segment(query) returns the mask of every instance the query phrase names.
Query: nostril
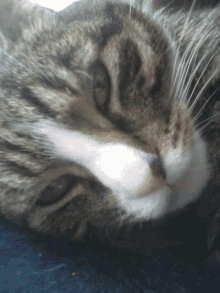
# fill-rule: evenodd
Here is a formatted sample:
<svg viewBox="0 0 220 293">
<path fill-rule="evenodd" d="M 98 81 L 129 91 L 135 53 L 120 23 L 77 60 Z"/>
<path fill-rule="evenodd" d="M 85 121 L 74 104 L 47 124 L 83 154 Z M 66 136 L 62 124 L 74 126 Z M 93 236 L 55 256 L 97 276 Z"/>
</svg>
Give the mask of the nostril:
<svg viewBox="0 0 220 293">
<path fill-rule="evenodd" d="M 136 191 L 135 197 L 146 197 L 147 195 L 152 193 L 167 186 L 166 175 L 164 167 L 161 159 L 160 156 L 154 155 L 147 157 L 147 164 L 149 169 L 148 173 L 145 174 L 145 178 L 143 179 L 141 183 L 135 191 Z"/>
<path fill-rule="evenodd" d="M 166 172 L 161 159 L 159 156 L 156 156 L 152 157 L 152 158 L 150 162 L 148 162 L 152 171 L 152 173 L 154 176 L 162 178 L 164 181 L 166 178 Z"/>
<path fill-rule="evenodd" d="M 166 188 L 167 184 L 166 177 L 165 169 L 164 169 L 162 161 L 160 157 L 156 155 L 152 155 L 147 158 L 147 164 L 149 169 L 148 174 L 146 171 L 145 177 L 141 179 L 143 180 L 141 182 L 135 190 L 133 190 L 133 195 L 137 198 L 141 197 L 145 197 L 149 194 L 151 194 L 157 190 Z"/>
</svg>

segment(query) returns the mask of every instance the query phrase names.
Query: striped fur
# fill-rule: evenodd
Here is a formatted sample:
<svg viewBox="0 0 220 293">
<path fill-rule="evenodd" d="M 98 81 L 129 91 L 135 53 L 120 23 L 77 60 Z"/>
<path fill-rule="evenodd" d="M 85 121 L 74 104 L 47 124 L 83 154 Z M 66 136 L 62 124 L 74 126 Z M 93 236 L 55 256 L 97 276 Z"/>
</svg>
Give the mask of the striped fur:
<svg viewBox="0 0 220 293">
<path fill-rule="evenodd" d="M 219 66 L 219 30 L 220 8 L 198 12 L 170 12 L 163 10 L 154 10 L 147 5 L 139 9 L 124 3 L 108 2 L 95 5 L 79 2 L 58 13 L 32 5 L 25 1 L 0 1 L 0 7 L 10 12 L 6 25 L 2 26 L 0 109 L 1 132 L 0 137 L 0 212 L 10 219 L 26 219 L 28 225 L 40 232 L 67 234 L 73 239 L 80 239 L 86 231 L 88 223 L 99 229 L 107 226 L 118 227 L 130 221 L 137 222 L 161 220 L 195 202 L 200 202 L 200 194 L 210 180 L 213 187 L 219 184 L 219 105 L 218 92 L 220 71 Z M 77 177 L 76 182 L 64 197 L 50 205 L 39 205 L 39 199 L 44 189 L 65 174 L 71 174 Z M 94 97 L 94 77 L 98 68 L 106 72 L 107 84 L 106 101 L 100 106 Z M 213 211 L 210 206 L 202 216 L 203 221 L 208 214 L 218 213 L 217 205 Z M 4 22 L 4 12 L 1 14 L 0 24 Z M 210 203 L 216 195 L 210 194 Z M 206 121 L 205 130 L 201 124 Z M 212 239 L 219 237 L 217 232 Z"/>
</svg>

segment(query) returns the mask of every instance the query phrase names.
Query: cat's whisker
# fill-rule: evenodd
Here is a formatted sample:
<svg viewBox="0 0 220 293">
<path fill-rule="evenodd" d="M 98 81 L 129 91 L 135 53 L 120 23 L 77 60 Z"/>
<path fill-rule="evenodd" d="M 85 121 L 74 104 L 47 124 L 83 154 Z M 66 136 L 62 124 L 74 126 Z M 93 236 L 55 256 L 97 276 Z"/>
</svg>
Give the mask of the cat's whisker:
<svg viewBox="0 0 220 293">
<path fill-rule="evenodd" d="M 216 73 L 217 72 L 214 72 L 205 83 L 199 92 L 194 100 L 194 101 L 190 107 L 188 112 L 190 113 L 188 114 L 191 114 L 197 102 L 207 86 L 214 77 L 215 77 Z M 190 99 L 192 95 L 193 94 L 191 94 Z"/>
<path fill-rule="evenodd" d="M 126 225 L 128 223 L 132 224 L 131 223 L 131 215 L 127 214 L 125 215 L 123 215 L 121 220 L 120 223 L 120 228 L 123 227 L 124 223 Z"/>
<path fill-rule="evenodd" d="M 207 120 L 209 121 L 204 125 L 204 126 L 199 129 L 203 132 L 206 127 L 207 129 L 207 126 L 211 124 L 218 115 L 220 115 L 220 111 L 219 113 L 217 113 L 211 117 L 207 119 L 203 121 L 203 123 Z"/>
<path fill-rule="evenodd" d="M 181 97 L 180 99 L 180 103 L 184 100 L 187 94 L 191 84 L 192 80 L 197 72 L 197 71 L 203 60 L 203 57 L 205 60 L 205 56 L 202 57 L 200 61 L 194 69 L 186 85 L 185 84 L 190 67 L 194 68 L 196 57 L 197 59 L 198 52 L 200 48 L 201 43 L 203 43 L 203 39 L 201 39 L 199 43 L 198 42 L 195 48 L 193 47 L 194 43 L 194 40 L 192 40 L 185 53 L 183 54 L 185 55 L 183 61 L 179 67 L 182 68 L 180 67 L 184 68 L 180 71 L 180 74 L 182 74 L 182 78 L 181 76 L 180 81 L 178 79 L 179 89 L 179 93 Z M 191 51 L 191 54 L 188 56 L 188 52 Z M 188 59 L 186 63 L 185 60 L 187 57 L 188 57 Z M 185 88 L 184 90 L 182 89 Z"/>
<path fill-rule="evenodd" d="M 183 58 L 184 59 L 180 61 L 179 66 L 177 72 L 177 77 L 176 79 L 177 81 L 175 98 L 180 97 L 179 100 L 179 106 L 184 99 L 185 101 L 185 97 L 184 94 L 182 90 L 184 86 L 184 82 L 185 76 L 187 73 L 191 64 L 188 61 L 188 64 L 187 64 L 184 63 L 184 60 L 188 55 L 186 51 Z M 187 66 L 188 65 L 188 68 Z"/>
<path fill-rule="evenodd" d="M 138 225 L 139 231 L 139 233 L 141 233 L 143 229 L 143 225 L 144 221 L 143 219 L 141 220 L 140 220 L 138 224 L 140 225 Z"/>
<path fill-rule="evenodd" d="M 169 3 L 168 3 L 162 7 L 160 8 L 158 9 L 160 10 L 156 10 L 154 14 L 157 16 L 155 17 L 159 17 L 163 15 L 163 13 L 167 13 L 173 10 L 171 7 L 169 11 L 167 8 L 172 5 L 175 0 L 171 0 L 173 1 L 169 1 Z"/>
<path fill-rule="evenodd" d="M 123 224 L 126 219 L 124 216 L 121 216 L 120 219 L 120 221 L 118 225 L 118 230 L 120 230 L 123 225 Z"/>
<path fill-rule="evenodd" d="M 187 64 L 189 69 L 190 65 L 190 57 L 186 64 L 185 59 L 190 56 L 188 56 L 188 55 L 191 50 L 191 49 L 193 46 L 193 41 L 192 39 L 189 45 L 188 45 L 186 50 L 183 55 L 178 64 L 178 66 L 176 70 L 175 78 L 176 79 L 172 80 L 171 94 L 169 95 L 172 95 L 174 87 L 176 87 L 175 95 L 175 99 L 179 94 L 182 98 L 183 94 L 182 96 L 182 90 L 181 90 L 184 85 L 183 82 L 184 77 L 185 78 L 187 70 L 188 72 L 187 66 Z M 182 99 L 181 97 L 180 101 L 182 101 Z M 191 54 L 192 56 L 192 53 Z M 173 69 L 174 71 L 174 68 Z"/>
<path fill-rule="evenodd" d="M 206 27 L 206 33 L 201 36 L 203 37 L 201 37 L 197 34 L 193 36 L 193 38 L 190 43 L 189 43 L 185 52 L 179 64 L 179 69 L 177 73 L 178 81 L 177 92 L 180 97 L 180 104 L 186 97 L 188 92 L 191 85 L 191 83 L 197 72 L 203 61 L 207 58 L 206 54 L 203 54 L 203 56 L 200 60 L 195 67 L 197 55 L 198 55 L 199 51 L 202 46 L 206 41 L 208 39 L 209 33 L 209 32 Z M 187 76 L 190 66 L 193 70 L 187 83 L 186 86 L 185 85 L 185 81 L 187 78 Z M 194 93 L 194 91 L 199 82 L 202 77 L 203 73 L 202 73 L 195 86 L 193 90 Z M 208 65 L 214 57 L 215 56 L 212 56 L 203 72 L 204 72 Z M 192 51 L 190 55 L 188 55 L 188 51 Z M 212 29 L 210 23 L 208 28 Z M 199 38 L 199 42 L 196 42 L 197 38 Z M 188 104 L 192 96 L 192 93 L 188 102 Z M 186 57 L 187 58 L 187 62 L 185 64 L 185 62 Z M 182 78 L 180 78 L 180 75 L 182 75 Z M 194 47 L 195 42 L 196 46 Z M 184 86 L 185 88 L 183 91 Z"/>
<path fill-rule="evenodd" d="M 183 93 L 183 97 L 185 97 L 186 96 L 188 92 L 193 79 L 195 76 L 197 72 L 197 71 L 203 62 L 207 57 L 208 53 L 207 54 L 203 54 L 203 56 L 197 64 L 190 76 L 190 77 L 187 84 L 186 83 L 185 89 Z M 187 104 L 188 105 L 196 88 L 204 73 L 208 66 L 211 62 L 215 56 L 219 51 L 218 49 L 210 58 L 207 63 L 203 71 L 197 81 L 196 85 L 195 85 Z M 200 43 L 201 45 L 205 44 L 206 40 L 208 40 L 208 38 L 211 32 L 211 23 L 208 28 L 210 28 L 210 32 L 209 30 L 208 32 L 206 27 L 206 33 L 202 35 L 202 39 L 201 37 L 200 40 L 197 46 L 196 45 L 197 50 L 197 54 L 200 48 Z M 195 39 L 199 37 L 200 36 L 195 35 L 193 39 Z M 197 57 L 193 56 L 194 60 L 194 65 Z M 185 79 L 183 83 L 184 84 L 187 77 L 186 73 L 185 75 Z M 192 69 L 194 67 L 193 65 Z M 211 15 L 211 12 L 210 13 Z"/>
<path fill-rule="evenodd" d="M 178 65 L 178 68 L 176 64 L 177 62 L 178 57 L 179 59 L 178 53 L 176 48 L 176 51 L 175 62 L 173 66 L 173 70 L 171 79 L 171 83 L 170 96 L 172 96 L 174 88 L 175 88 L 176 84 L 176 82 L 178 79 L 180 67 Z M 179 62 L 181 63 L 181 59 Z M 175 77 L 174 79 L 174 75 L 175 73 Z M 178 42 L 179 44 L 179 39 Z"/>
<path fill-rule="evenodd" d="M 197 71 L 203 62 L 206 58 L 207 56 L 204 54 L 191 74 L 191 75 L 185 88 L 184 94 L 188 94 L 187 93 L 189 90 L 191 83 L 197 72 Z M 195 85 L 188 100 L 188 104 L 189 103 L 197 86 L 199 82 L 203 76 L 206 70 L 215 56 L 218 52 L 217 50 L 209 59 L 206 64 Z"/>
<path fill-rule="evenodd" d="M 179 66 L 181 68 L 182 66 L 181 74 L 182 72 L 182 77 L 180 81 L 178 81 L 179 86 L 179 90 L 178 94 L 181 96 L 180 101 L 180 105 L 183 99 L 184 100 L 187 95 L 193 79 L 202 63 L 206 58 L 207 56 L 204 54 L 203 56 L 197 64 L 196 67 L 194 66 L 196 61 L 197 56 L 202 44 L 206 41 L 206 35 L 202 37 L 198 43 L 197 44 L 195 48 L 194 47 L 194 42 L 195 44 L 194 38 L 197 38 L 197 34 L 192 40 L 188 46 L 187 49 L 184 54 L 185 55 L 183 61 Z M 200 76 L 193 90 L 193 93 L 196 88 L 205 71 L 205 70 L 211 61 L 214 56 L 212 56 L 209 61 L 206 67 Z M 185 84 L 185 80 L 187 79 L 187 75 L 190 67 L 192 67 L 193 70 L 186 85 Z M 188 60 L 185 64 L 185 58 L 188 57 Z M 191 51 L 191 55 L 187 56 L 189 51 Z M 188 101 L 188 104 L 192 96 L 192 93 Z M 185 88 L 184 90 L 182 89 Z"/>
<path fill-rule="evenodd" d="M 192 120 L 194 124 L 195 124 L 197 120 L 200 116 L 202 113 L 202 111 L 205 107 L 209 101 L 215 94 L 220 88 L 219 86 L 212 94 L 211 96 L 210 94 L 210 96 L 204 104 L 200 110 L 193 119 L 194 120 Z"/>
<path fill-rule="evenodd" d="M 106 222 L 105 230 L 105 234 L 110 242 L 112 242 L 112 240 L 110 236 L 110 232 L 108 231 L 110 231 L 112 218 L 110 220 Z"/>
<path fill-rule="evenodd" d="M 178 39 L 174 40 L 174 38 L 171 42 L 170 46 L 168 46 L 168 47 L 165 51 L 165 53 L 169 52 L 172 47 L 174 47 L 174 51 L 176 47 L 176 46 L 179 42 L 179 40 Z"/>
<path fill-rule="evenodd" d="M 217 113 L 211 117 L 208 118 L 204 120 L 198 124 L 197 123 L 197 127 L 198 127 L 203 124 L 207 121 L 207 123 L 198 129 L 203 132 L 204 132 L 204 130 L 207 126 L 208 125 L 213 122 L 213 120 L 220 114 L 218 113 Z"/>
<path fill-rule="evenodd" d="M 187 100 L 187 106 L 188 106 L 198 85 L 208 67 L 210 63 L 214 57 L 215 56 L 212 56 L 207 63 L 199 77 L 191 93 L 190 94 L 189 98 Z M 184 95 L 188 93 L 191 83 L 196 74 L 198 69 L 203 61 L 204 61 L 205 57 L 203 57 L 197 65 L 193 72 L 192 72 L 185 89 L 184 94 Z M 202 95 L 202 92 L 208 84 L 208 82 L 201 92 Z M 213 76 L 214 78 L 214 75 Z"/>
<path fill-rule="evenodd" d="M 174 79 L 174 74 L 176 74 L 176 66 L 178 66 L 178 57 L 180 54 L 180 50 L 181 46 L 188 23 L 189 23 L 190 17 L 193 11 L 196 1 L 197 0 L 193 0 L 193 2 L 189 11 L 185 22 L 183 27 L 179 41 L 179 46 L 177 47 L 176 54 L 173 67 L 174 70 L 173 71 L 171 79 L 172 81 L 173 79 L 175 85 L 176 80 L 176 75 Z"/>
<path fill-rule="evenodd" d="M 128 237 L 129 237 L 131 232 L 134 225 L 134 221 L 131 219 L 130 218 L 129 223 L 127 226 Z"/>
</svg>

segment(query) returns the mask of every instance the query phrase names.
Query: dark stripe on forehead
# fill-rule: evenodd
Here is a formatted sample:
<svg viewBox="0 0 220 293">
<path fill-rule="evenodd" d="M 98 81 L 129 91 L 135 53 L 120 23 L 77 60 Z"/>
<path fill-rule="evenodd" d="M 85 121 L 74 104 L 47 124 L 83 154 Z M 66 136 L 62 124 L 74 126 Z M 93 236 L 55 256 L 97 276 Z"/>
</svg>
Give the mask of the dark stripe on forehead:
<svg viewBox="0 0 220 293">
<path fill-rule="evenodd" d="M 29 88 L 25 87 L 22 90 L 21 94 L 21 98 L 25 100 L 30 104 L 34 106 L 39 112 L 40 113 L 46 116 L 54 119 L 58 113 L 57 113 L 52 109 L 47 106 L 41 99 L 32 94 L 31 90 Z"/>
<path fill-rule="evenodd" d="M 75 54 L 82 48 L 78 45 L 68 45 L 70 46 L 66 49 L 65 47 L 62 52 L 57 52 L 57 61 L 59 66 L 64 66 L 70 70 L 74 70 L 75 63 L 74 60 Z"/>
<path fill-rule="evenodd" d="M 72 47 L 72 48 L 66 51 L 62 52 L 58 54 L 61 67 L 63 64 L 66 68 L 70 69 L 68 68 L 71 68 L 71 62 L 73 58 L 73 54 L 75 50 L 76 52 L 76 48 Z"/>
<path fill-rule="evenodd" d="M 101 27 L 101 34 L 99 38 L 98 37 L 98 41 L 100 48 L 103 48 L 106 44 L 108 40 L 110 37 L 120 33 L 122 30 L 123 26 L 121 21 L 119 20 L 113 20 L 112 22 Z"/>
<path fill-rule="evenodd" d="M 139 52 L 137 45 L 130 39 L 127 39 L 122 45 L 120 49 L 120 54 L 119 75 L 119 82 L 120 100 L 123 106 L 124 102 L 126 105 L 126 91 L 128 87 L 129 86 L 134 82 L 136 77 L 140 70 L 142 65 L 142 61 Z"/>
<path fill-rule="evenodd" d="M 98 43 L 100 48 L 102 49 L 106 44 L 109 38 L 110 38 L 115 35 L 120 34 L 123 28 L 123 24 L 122 20 L 115 15 L 114 8 L 115 6 L 111 3 L 107 3 L 104 9 L 104 11 L 103 20 L 105 24 L 101 25 L 100 29 L 101 31 L 98 35 L 96 31 L 94 33 L 93 31 L 92 38 L 96 41 L 94 42 Z"/>
<path fill-rule="evenodd" d="M 148 42 L 155 53 L 159 55 L 159 54 L 163 54 L 168 51 L 172 50 L 170 44 L 167 39 L 166 35 L 164 32 L 164 28 L 163 28 L 157 23 L 148 15 L 147 16 L 143 13 L 131 7 L 131 10 L 129 7 L 129 13 L 131 20 L 134 20 L 143 25 L 148 37 Z"/>
</svg>

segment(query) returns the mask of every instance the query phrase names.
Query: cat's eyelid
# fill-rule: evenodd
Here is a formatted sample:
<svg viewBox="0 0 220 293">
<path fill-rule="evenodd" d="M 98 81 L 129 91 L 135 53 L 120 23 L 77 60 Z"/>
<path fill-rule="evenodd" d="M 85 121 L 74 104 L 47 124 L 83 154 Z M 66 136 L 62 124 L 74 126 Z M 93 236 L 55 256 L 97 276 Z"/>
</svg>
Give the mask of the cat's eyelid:
<svg viewBox="0 0 220 293">
<path fill-rule="evenodd" d="M 65 174 L 58 178 L 54 181 L 49 184 L 48 185 L 45 189 L 41 191 L 40 197 L 38 199 L 36 203 L 36 205 L 41 206 L 50 205 L 55 203 L 63 198 L 70 190 L 70 189 L 74 187 L 74 185 L 76 186 L 79 181 L 77 177 L 71 174 Z"/>
</svg>

